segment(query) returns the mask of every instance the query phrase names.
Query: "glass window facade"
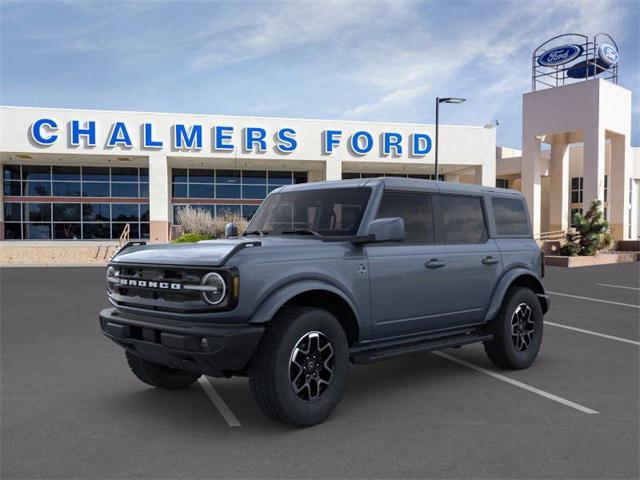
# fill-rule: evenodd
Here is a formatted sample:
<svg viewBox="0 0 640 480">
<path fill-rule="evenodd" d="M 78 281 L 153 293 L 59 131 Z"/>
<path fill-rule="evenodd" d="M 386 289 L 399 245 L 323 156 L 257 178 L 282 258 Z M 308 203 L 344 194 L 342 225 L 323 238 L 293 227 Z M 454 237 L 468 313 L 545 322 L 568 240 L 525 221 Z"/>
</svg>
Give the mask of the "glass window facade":
<svg viewBox="0 0 640 480">
<path fill-rule="evenodd" d="M 583 203 L 583 177 L 572 177 L 571 180 L 570 203 Z"/>
<path fill-rule="evenodd" d="M 260 170 L 197 169 L 193 168 L 185 169 L 175 167 L 172 171 L 171 193 L 174 200 L 173 212 L 175 217 L 178 210 L 187 206 L 206 209 L 213 215 L 222 215 L 226 213 L 234 213 L 250 219 L 258 208 L 257 201 L 261 201 L 272 191 L 280 186 L 307 182 L 307 172 Z M 190 199 L 188 203 L 176 203 L 175 199 Z M 225 204 L 223 200 L 233 200 L 233 203 Z M 215 204 L 205 203 L 214 200 Z"/>
<path fill-rule="evenodd" d="M 19 165 L 3 165 L 4 219 L 5 239 L 117 239 L 128 222 L 131 227 L 130 238 L 149 238 L 148 169 L 135 167 L 94 167 Z M 10 197 L 43 197 L 41 202 L 35 199 L 15 198 Z"/>
<path fill-rule="evenodd" d="M 509 187 L 509 183 L 508 179 L 498 179 L 500 178 L 496 179 L 496 186 L 497 188 L 501 188 L 508 189 Z"/>
<path fill-rule="evenodd" d="M 149 205 L 140 203 L 98 203 L 18 202 L 4 201 L 5 239 L 86 239 L 90 240 L 101 239 L 117 239 L 128 222 L 131 228 L 130 239 L 138 238 L 145 239 L 149 237 Z"/>
<path fill-rule="evenodd" d="M 3 165 L 4 196 L 42 196 L 65 197 L 109 197 L 148 198 L 148 168 L 127 167 L 121 168 L 111 167 L 79 167 L 57 166 L 23 165 Z"/>
</svg>

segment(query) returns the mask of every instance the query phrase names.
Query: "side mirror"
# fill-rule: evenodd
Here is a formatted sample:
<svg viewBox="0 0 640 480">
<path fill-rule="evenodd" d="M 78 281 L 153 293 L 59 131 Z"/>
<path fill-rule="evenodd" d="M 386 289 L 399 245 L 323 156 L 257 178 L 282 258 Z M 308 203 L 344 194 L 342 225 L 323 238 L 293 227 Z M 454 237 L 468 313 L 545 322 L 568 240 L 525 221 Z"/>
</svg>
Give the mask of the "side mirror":
<svg viewBox="0 0 640 480">
<path fill-rule="evenodd" d="M 399 217 L 395 217 L 391 218 L 382 218 L 374 220 L 370 222 L 366 233 L 368 236 L 372 236 L 374 242 L 400 242 L 404 240 L 405 236 L 405 231 L 404 220 Z"/>
<path fill-rule="evenodd" d="M 238 236 L 238 229 L 237 224 L 233 222 L 230 222 L 225 225 L 224 232 L 224 236 L 225 238 L 236 237 Z"/>
</svg>

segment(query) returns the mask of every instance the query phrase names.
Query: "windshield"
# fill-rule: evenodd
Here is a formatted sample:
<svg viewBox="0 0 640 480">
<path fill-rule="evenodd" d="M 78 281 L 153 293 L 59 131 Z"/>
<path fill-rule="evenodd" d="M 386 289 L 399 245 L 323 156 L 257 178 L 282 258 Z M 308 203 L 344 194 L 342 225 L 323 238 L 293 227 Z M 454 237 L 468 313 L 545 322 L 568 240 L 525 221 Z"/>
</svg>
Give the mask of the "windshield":
<svg viewBox="0 0 640 480">
<path fill-rule="evenodd" d="M 351 236 L 356 234 L 371 193 L 371 188 L 336 188 L 298 191 L 278 193 L 269 196 L 262 205 L 247 227 L 244 235 L 255 234 L 307 234 L 327 236 Z"/>
</svg>

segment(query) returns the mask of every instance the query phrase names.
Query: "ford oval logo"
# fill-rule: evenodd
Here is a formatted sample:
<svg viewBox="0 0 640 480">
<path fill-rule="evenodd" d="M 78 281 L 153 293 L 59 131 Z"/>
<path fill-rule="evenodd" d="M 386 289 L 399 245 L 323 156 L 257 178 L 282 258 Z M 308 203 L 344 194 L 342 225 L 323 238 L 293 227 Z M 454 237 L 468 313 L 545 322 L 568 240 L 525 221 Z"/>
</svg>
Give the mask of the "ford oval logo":
<svg viewBox="0 0 640 480">
<path fill-rule="evenodd" d="M 598 58 L 608 66 L 615 65 L 618 61 L 618 53 L 617 49 L 613 46 L 609 44 L 601 44 L 598 49 Z"/>
<path fill-rule="evenodd" d="M 570 44 L 559 46 L 549 50 L 548 50 L 538 57 L 538 63 L 542 66 L 552 67 L 567 63 L 575 59 L 581 55 L 583 51 L 583 47 L 578 45 Z"/>
</svg>

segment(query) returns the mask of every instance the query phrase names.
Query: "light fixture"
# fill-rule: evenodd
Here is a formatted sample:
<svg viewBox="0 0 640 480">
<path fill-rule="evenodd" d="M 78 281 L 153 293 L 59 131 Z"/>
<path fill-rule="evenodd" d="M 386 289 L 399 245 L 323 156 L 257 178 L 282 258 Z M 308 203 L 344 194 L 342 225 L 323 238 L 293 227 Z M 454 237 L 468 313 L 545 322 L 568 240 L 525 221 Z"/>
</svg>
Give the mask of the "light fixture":
<svg viewBox="0 0 640 480">
<path fill-rule="evenodd" d="M 466 100 L 465 98 L 453 97 L 442 97 L 444 98 L 437 97 L 438 103 L 450 103 L 457 104 L 465 102 Z"/>
<path fill-rule="evenodd" d="M 438 182 L 438 153 L 439 143 L 438 139 L 439 131 L 439 104 L 444 103 L 459 104 L 465 102 L 466 100 L 465 98 L 455 97 L 436 97 L 436 114 L 435 137 L 435 152 L 434 179 Z"/>
</svg>

